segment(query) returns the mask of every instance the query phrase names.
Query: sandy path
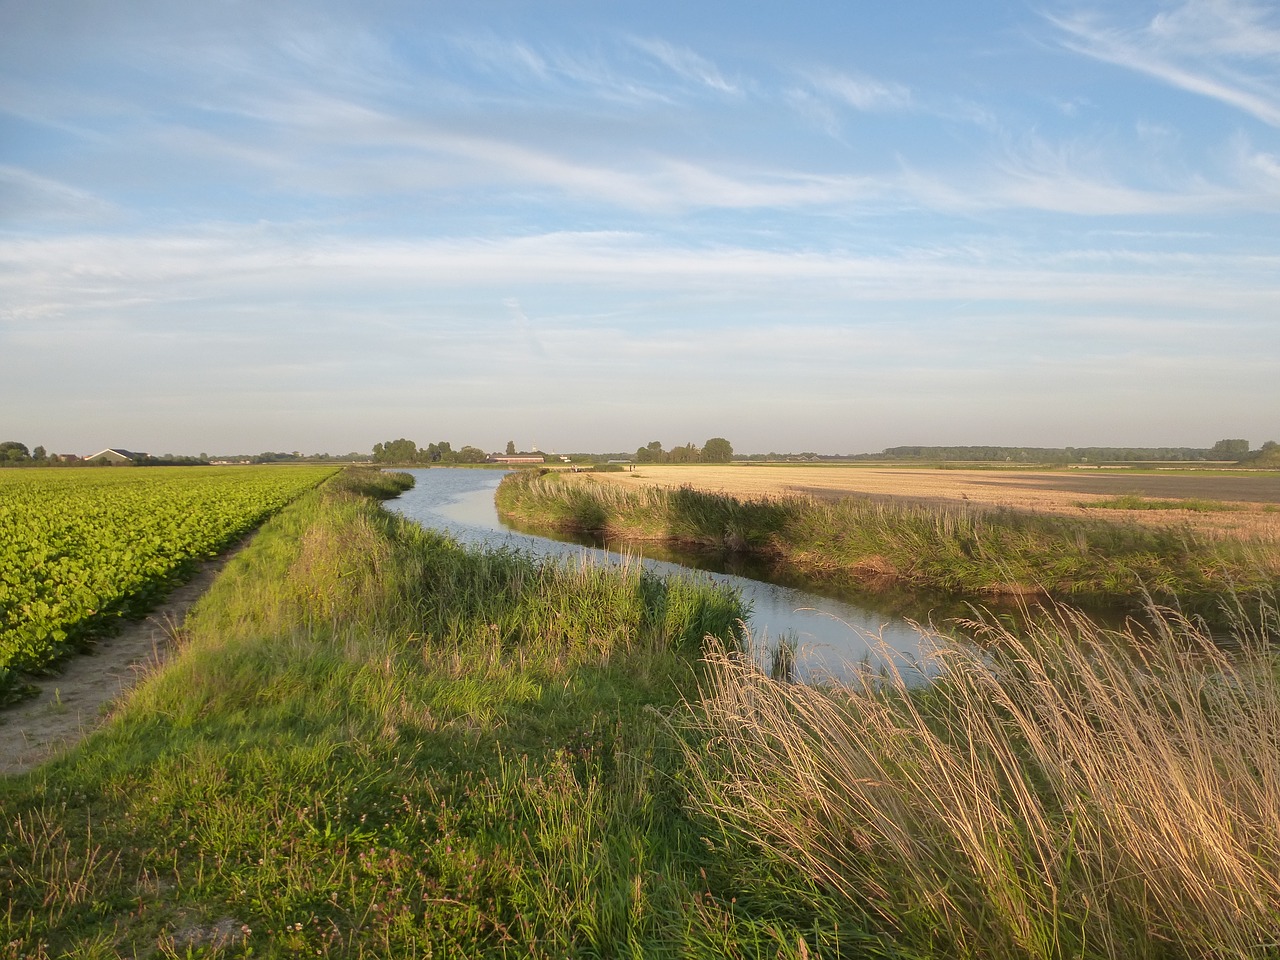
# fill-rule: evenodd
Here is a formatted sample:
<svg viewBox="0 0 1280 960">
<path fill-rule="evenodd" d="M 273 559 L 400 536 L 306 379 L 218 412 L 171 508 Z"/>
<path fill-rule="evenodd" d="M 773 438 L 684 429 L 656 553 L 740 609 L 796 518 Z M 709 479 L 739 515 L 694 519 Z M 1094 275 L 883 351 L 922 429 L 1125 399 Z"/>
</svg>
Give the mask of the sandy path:
<svg viewBox="0 0 1280 960">
<path fill-rule="evenodd" d="M 125 622 L 117 635 L 100 641 L 90 654 L 72 656 L 59 676 L 37 679 L 38 695 L 0 711 L 0 775 L 24 773 L 73 745 L 104 722 L 113 704 L 146 674 L 163 664 L 173 651 L 175 634 L 191 607 L 202 596 L 228 561 L 249 543 L 248 538 L 215 559 L 205 562 L 192 579 L 178 588 L 144 620 Z"/>
</svg>

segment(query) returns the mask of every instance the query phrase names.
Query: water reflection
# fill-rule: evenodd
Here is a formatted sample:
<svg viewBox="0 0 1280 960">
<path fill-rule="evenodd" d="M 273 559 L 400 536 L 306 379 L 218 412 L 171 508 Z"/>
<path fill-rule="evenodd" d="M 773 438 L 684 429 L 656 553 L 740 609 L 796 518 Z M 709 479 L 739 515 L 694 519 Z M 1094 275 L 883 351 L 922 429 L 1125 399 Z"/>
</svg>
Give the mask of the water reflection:
<svg viewBox="0 0 1280 960">
<path fill-rule="evenodd" d="M 735 587 L 751 607 L 749 628 L 758 646 L 771 649 L 782 638 L 794 646 L 796 675 L 803 680 L 846 676 L 857 664 L 882 667 L 882 645 L 900 665 L 908 666 L 920 656 L 921 633 L 899 613 L 875 610 L 841 597 L 827 596 L 802 587 L 741 575 L 747 569 L 757 572 L 760 566 L 731 571 L 725 557 L 717 555 L 681 555 L 646 545 L 621 551 L 597 544 L 556 540 L 504 526 L 494 507 L 494 493 L 506 471 L 467 469 L 433 468 L 407 471 L 415 477 L 415 487 L 386 504 L 387 509 L 448 534 L 467 545 L 514 549 L 540 557 L 566 557 L 598 563 L 621 563 L 643 551 L 642 562 L 653 571 L 666 576 L 702 576 Z M 931 611 L 923 610 L 916 619 L 928 621 Z"/>
</svg>

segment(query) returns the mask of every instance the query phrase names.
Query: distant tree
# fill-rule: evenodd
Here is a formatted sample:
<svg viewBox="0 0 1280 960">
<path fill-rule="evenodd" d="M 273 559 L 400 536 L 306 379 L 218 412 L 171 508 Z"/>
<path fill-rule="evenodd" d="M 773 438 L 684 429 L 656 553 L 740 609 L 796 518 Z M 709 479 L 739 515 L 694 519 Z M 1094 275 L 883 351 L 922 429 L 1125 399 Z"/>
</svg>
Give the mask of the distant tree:
<svg viewBox="0 0 1280 960">
<path fill-rule="evenodd" d="M 1247 455 L 1250 451 L 1250 445 L 1248 439 L 1223 439 L 1216 442 L 1210 451 L 1210 458 L 1218 460 L 1237 460 Z"/>
<path fill-rule="evenodd" d="M 1240 459 L 1240 463 L 1256 467 L 1261 466 L 1275 467 L 1280 465 L 1280 443 L 1272 440 L 1263 443 L 1259 450 L 1250 453 Z"/>
<path fill-rule="evenodd" d="M 663 461 L 664 455 L 661 442 L 655 440 L 637 450 L 636 457 L 637 462 L 646 462 L 650 463 Z"/>
<path fill-rule="evenodd" d="M 0 461 L 7 461 L 16 463 L 30 459 L 30 452 L 26 445 L 16 441 L 0 442 Z"/>
<path fill-rule="evenodd" d="M 464 445 L 455 455 L 455 462 L 464 463 L 483 463 L 488 459 L 488 455 L 482 450 L 476 447 L 469 445 Z"/>
<path fill-rule="evenodd" d="M 733 456 L 732 444 L 726 439 L 718 437 L 707 440 L 702 450 L 702 458 L 703 462 L 722 463 L 727 463 L 731 461 Z"/>
<path fill-rule="evenodd" d="M 455 457 L 454 453 L 449 442 L 445 441 L 440 441 L 439 443 L 430 443 L 426 449 L 426 459 L 430 462 L 453 462 Z"/>
<path fill-rule="evenodd" d="M 32 452 L 32 458 L 37 461 L 43 461 L 47 459 L 47 452 L 44 446 L 38 445 Z"/>
<path fill-rule="evenodd" d="M 509 440 L 506 445 L 505 452 L 507 456 L 512 456 L 516 455 L 516 448 L 514 440 Z"/>
<path fill-rule="evenodd" d="M 416 462 L 419 458 L 418 446 L 413 441 L 403 438 L 380 444 L 375 444 L 373 452 L 373 458 L 375 462 L 394 463 L 407 463 Z"/>
<path fill-rule="evenodd" d="M 667 455 L 667 461 L 674 463 L 682 463 L 697 462 L 701 456 L 701 451 L 691 442 L 683 446 L 674 447 Z"/>
</svg>

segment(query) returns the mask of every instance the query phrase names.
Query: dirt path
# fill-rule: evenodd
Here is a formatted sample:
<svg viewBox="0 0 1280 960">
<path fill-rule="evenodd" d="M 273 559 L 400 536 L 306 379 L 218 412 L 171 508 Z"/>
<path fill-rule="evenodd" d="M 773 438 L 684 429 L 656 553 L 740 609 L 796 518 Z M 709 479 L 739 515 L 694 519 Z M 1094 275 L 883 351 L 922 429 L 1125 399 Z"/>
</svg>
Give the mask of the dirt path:
<svg viewBox="0 0 1280 960">
<path fill-rule="evenodd" d="M 192 579 L 178 588 L 144 620 L 126 622 L 118 635 L 100 641 L 91 653 L 72 657 L 60 675 L 36 680 L 39 695 L 0 711 L 0 775 L 28 772 L 80 740 L 103 723 L 113 704 L 145 675 L 163 664 L 174 649 L 174 635 L 192 606 L 208 588 L 229 560 L 247 545 L 251 536 L 213 560 L 207 561 Z"/>
</svg>

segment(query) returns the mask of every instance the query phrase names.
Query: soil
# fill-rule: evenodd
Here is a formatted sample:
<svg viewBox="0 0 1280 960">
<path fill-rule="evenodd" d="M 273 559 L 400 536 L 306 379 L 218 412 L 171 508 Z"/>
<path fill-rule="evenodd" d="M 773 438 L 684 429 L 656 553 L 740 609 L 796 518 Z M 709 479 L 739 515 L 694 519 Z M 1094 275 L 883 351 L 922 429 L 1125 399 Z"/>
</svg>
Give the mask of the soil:
<svg viewBox="0 0 1280 960">
<path fill-rule="evenodd" d="M 37 695 L 0 711 L 0 775 L 26 773 L 77 743 L 103 723 L 119 700 L 146 675 L 163 665 L 176 648 L 176 636 L 191 607 L 202 596 L 228 561 L 248 543 L 246 539 L 216 558 L 203 563 L 193 578 L 176 589 L 143 620 L 126 621 L 117 635 L 99 641 L 88 654 L 71 657 L 57 676 L 34 679 Z"/>
</svg>

